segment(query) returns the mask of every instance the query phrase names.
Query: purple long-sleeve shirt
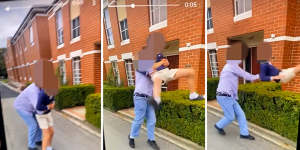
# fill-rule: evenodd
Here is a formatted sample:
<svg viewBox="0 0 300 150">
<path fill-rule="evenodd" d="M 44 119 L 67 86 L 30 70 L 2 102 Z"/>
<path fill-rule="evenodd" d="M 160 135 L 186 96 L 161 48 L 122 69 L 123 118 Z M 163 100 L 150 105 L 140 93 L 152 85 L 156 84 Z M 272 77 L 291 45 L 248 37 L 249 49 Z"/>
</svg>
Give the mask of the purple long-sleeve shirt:
<svg viewBox="0 0 300 150">
<path fill-rule="evenodd" d="M 135 74 L 136 81 L 135 85 L 135 89 L 134 93 L 144 94 L 150 96 L 152 96 L 153 90 L 153 83 L 151 79 L 147 76 L 141 73 L 136 71 Z M 151 72 L 150 70 L 149 72 Z"/>
<path fill-rule="evenodd" d="M 217 92 L 226 93 L 231 95 L 232 97 L 233 98 L 237 100 L 238 98 L 238 91 L 239 77 L 240 77 L 246 80 L 253 81 L 259 79 L 259 75 L 253 75 L 245 71 L 239 67 L 239 65 L 241 61 L 237 60 L 227 60 L 227 64 L 224 67 L 221 73 L 219 82 L 217 90 Z"/>
<path fill-rule="evenodd" d="M 39 87 L 38 87 L 33 83 L 30 85 L 19 94 L 14 103 L 15 110 L 16 109 L 25 112 L 29 113 L 30 114 L 36 112 L 36 109 L 35 109 L 38 99 L 38 95 L 40 91 Z"/>
</svg>

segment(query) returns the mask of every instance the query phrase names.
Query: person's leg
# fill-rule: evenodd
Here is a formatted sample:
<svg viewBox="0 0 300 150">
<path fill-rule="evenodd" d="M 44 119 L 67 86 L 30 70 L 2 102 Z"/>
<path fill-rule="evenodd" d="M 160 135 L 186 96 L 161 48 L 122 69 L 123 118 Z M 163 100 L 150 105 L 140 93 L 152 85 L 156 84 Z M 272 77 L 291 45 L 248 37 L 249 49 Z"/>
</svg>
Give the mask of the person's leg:
<svg viewBox="0 0 300 150">
<path fill-rule="evenodd" d="M 217 100 L 222 109 L 224 113 L 224 117 L 216 123 L 216 126 L 221 129 L 225 128 L 225 127 L 233 121 L 234 121 L 235 117 L 233 106 L 235 100 L 233 98 L 221 96 L 217 96 Z"/>
<path fill-rule="evenodd" d="M 42 140 L 42 131 L 37 122 L 38 127 L 37 132 L 35 138 L 35 142 L 38 143 L 36 142 L 41 142 Z M 36 115 L 34 115 L 34 118 L 37 123 Z"/>
<path fill-rule="evenodd" d="M 296 66 L 294 72 L 295 70 L 295 74 L 296 74 L 300 73 L 300 65 L 298 65 Z"/>
<path fill-rule="evenodd" d="M 155 111 L 153 107 L 153 106 L 148 104 L 147 107 L 146 113 L 147 125 L 147 129 L 148 139 L 152 141 L 156 140 L 155 139 L 154 132 L 155 132 L 156 118 Z"/>
<path fill-rule="evenodd" d="M 139 97 L 135 96 L 134 99 L 134 107 L 135 117 L 131 127 L 130 135 L 130 139 L 131 138 L 133 139 L 139 135 L 139 131 L 141 127 L 141 126 L 144 122 L 145 114 L 146 114 L 147 104 L 147 99 L 142 97 Z"/>
<path fill-rule="evenodd" d="M 49 132 L 49 139 L 48 143 L 47 150 L 52 150 L 52 141 L 54 133 L 54 131 L 53 127 L 50 127 L 48 128 Z"/>
<path fill-rule="evenodd" d="M 24 121 L 28 128 L 28 147 L 31 148 L 36 148 L 36 143 L 35 145 L 37 135 L 39 131 L 39 127 L 36 120 L 34 116 L 34 114 L 27 113 L 22 111 L 17 110 L 17 112 L 19 115 Z"/>
<path fill-rule="evenodd" d="M 241 135 L 245 135 L 245 136 L 249 135 L 249 133 L 247 123 L 246 117 L 244 112 L 237 101 L 235 99 L 234 104 L 233 106 L 236 117 L 239 124 L 240 129 L 240 133 Z"/>
<path fill-rule="evenodd" d="M 153 82 L 153 97 L 157 104 L 160 104 L 161 100 L 160 96 L 161 92 L 161 89 L 162 81 L 159 77 L 155 76 L 155 78 L 154 76 L 152 80 Z"/>
<path fill-rule="evenodd" d="M 50 143 L 51 132 L 49 128 L 45 129 L 42 129 L 43 138 L 42 143 L 42 150 L 47 150 L 47 147 L 50 145 L 49 141 Z"/>
<path fill-rule="evenodd" d="M 188 83 L 189 87 L 190 93 L 192 93 L 196 92 L 195 85 L 195 81 L 194 83 L 195 77 L 195 71 L 192 69 L 178 69 L 174 77 L 174 81 L 175 80 L 182 78 L 187 78 Z"/>
</svg>

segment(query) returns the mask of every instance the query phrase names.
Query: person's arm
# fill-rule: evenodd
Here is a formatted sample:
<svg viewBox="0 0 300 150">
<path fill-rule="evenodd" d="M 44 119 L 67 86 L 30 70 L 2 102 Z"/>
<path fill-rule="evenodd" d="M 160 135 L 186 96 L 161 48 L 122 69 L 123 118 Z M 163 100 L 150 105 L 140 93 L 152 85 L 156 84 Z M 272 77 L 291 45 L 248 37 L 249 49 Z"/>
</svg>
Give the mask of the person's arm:
<svg viewBox="0 0 300 150">
<path fill-rule="evenodd" d="M 261 64 L 260 67 L 260 75 L 259 73 L 261 81 L 271 81 L 271 76 L 268 76 L 267 74 L 268 70 L 268 66 L 265 64 Z"/>
<path fill-rule="evenodd" d="M 161 61 L 157 62 L 154 63 L 152 67 L 153 70 L 155 70 L 161 66 L 164 65 L 165 61 L 163 58 Z"/>
<path fill-rule="evenodd" d="M 258 79 L 259 79 L 259 75 L 257 74 L 258 75 L 253 75 L 247 72 L 242 69 L 237 65 L 234 65 L 234 67 L 233 72 L 238 76 L 246 80 L 250 81 L 254 81 Z"/>
</svg>

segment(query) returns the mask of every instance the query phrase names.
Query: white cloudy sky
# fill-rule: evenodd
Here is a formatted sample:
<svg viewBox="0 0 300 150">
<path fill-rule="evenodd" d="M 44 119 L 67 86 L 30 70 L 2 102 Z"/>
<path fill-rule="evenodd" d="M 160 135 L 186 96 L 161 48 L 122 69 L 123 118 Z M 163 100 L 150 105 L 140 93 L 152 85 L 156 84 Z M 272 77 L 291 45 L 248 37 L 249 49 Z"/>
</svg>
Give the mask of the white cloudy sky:
<svg viewBox="0 0 300 150">
<path fill-rule="evenodd" d="M 6 43 L 7 39 L 9 36 L 13 36 L 21 23 L 29 10 L 33 6 L 45 5 L 49 5 L 51 4 L 53 0 L 16 0 L 12 1 L 0 2 L 0 48 L 6 47 Z M 8 12 L 6 9 L 8 6 L 10 9 Z"/>
</svg>

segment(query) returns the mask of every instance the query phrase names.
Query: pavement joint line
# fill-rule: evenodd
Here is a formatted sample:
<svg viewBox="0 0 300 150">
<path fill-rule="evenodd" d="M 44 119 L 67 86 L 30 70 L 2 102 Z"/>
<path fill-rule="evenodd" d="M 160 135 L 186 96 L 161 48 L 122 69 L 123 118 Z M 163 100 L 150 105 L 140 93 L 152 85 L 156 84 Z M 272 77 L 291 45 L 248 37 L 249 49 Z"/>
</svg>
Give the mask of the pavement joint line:
<svg viewBox="0 0 300 150">
<path fill-rule="evenodd" d="M 69 113 L 61 112 L 54 110 L 53 112 L 60 115 L 73 123 L 78 126 L 92 134 L 100 138 L 101 138 L 101 134 L 95 131 L 86 125 L 83 124 L 85 123 L 80 122 L 82 120 L 79 119 L 80 121 L 74 120 L 76 119 L 70 118 L 74 116 Z M 21 93 L 21 91 L 20 91 L 15 88 L 14 88 L 7 84 L 1 81 L 0 80 L 1 84 L 2 84 L 8 88 L 18 93 Z M 78 118 L 74 117 L 77 119 L 78 119 Z"/>
<path fill-rule="evenodd" d="M 156 128 L 155 131 L 156 129 L 155 135 L 160 138 L 161 138 L 177 146 L 186 150 L 204 150 L 204 147 L 200 146 L 197 144 L 191 141 L 178 136 L 165 130 L 160 128 Z M 119 112 L 112 112 L 115 116 L 124 120 L 130 123 L 134 122 L 133 121 L 132 118 L 133 117 L 128 114 L 127 113 L 118 111 Z M 145 131 L 147 131 L 147 129 L 143 123 L 142 128 Z M 111 112 L 112 111 L 108 110 L 109 111 Z"/>
<path fill-rule="evenodd" d="M 296 144 L 292 141 L 286 138 L 285 138 L 274 132 L 263 128 L 248 121 L 248 130 L 258 136 L 268 141 L 281 147 L 282 148 L 289 150 L 295 150 L 296 148 Z M 216 107 L 211 105 L 207 105 L 208 107 L 207 112 L 212 114 L 218 117 L 222 118 L 223 116 L 223 111 Z M 233 124 L 239 127 L 238 123 L 235 121 L 233 121 Z M 282 142 L 283 141 L 285 142 Z"/>
</svg>

